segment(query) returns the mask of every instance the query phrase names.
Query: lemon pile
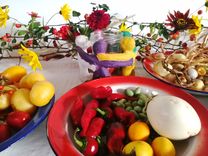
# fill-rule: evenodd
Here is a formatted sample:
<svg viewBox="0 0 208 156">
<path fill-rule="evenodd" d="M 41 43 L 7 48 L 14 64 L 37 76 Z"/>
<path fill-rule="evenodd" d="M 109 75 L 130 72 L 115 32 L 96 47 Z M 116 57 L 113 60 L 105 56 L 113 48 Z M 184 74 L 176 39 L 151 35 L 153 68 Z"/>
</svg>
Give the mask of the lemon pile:
<svg viewBox="0 0 208 156">
<path fill-rule="evenodd" d="M 55 88 L 53 84 L 47 80 L 43 74 L 38 72 L 33 72 L 27 73 L 27 70 L 22 66 L 11 66 L 3 71 L 0 75 L 2 80 L 6 81 L 7 82 L 3 84 L 4 88 L 4 89 L 9 88 L 13 90 L 14 92 L 9 99 L 9 104 L 8 106 L 3 109 L 5 109 L 11 106 L 13 110 L 20 111 L 28 112 L 28 113 L 32 114 L 36 111 L 37 107 L 46 106 L 54 95 L 55 91 Z"/>
</svg>

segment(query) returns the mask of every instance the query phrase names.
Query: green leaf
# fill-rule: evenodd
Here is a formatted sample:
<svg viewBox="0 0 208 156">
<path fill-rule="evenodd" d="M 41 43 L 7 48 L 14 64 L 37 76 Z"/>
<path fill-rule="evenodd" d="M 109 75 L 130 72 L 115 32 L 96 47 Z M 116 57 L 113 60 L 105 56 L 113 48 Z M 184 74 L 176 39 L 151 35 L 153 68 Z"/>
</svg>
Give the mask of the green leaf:
<svg viewBox="0 0 208 156">
<path fill-rule="evenodd" d="M 22 36 L 26 34 L 28 32 L 25 30 L 22 30 L 18 31 L 17 35 L 18 33 L 18 36 Z"/>
<path fill-rule="evenodd" d="M 17 41 L 15 37 L 12 41 L 12 43 L 16 43 Z"/>
<path fill-rule="evenodd" d="M 44 42 L 48 42 L 48 36 L 46 36 L 43 38 Z"/>
<path fill-rule="evenodd" d="M 103 5 L 98 5 L 99 8 L 104 10 L 107 11 L 109 10 L 109 7 L 105 4 L 101 4 Z"/>
<path fill-rule="evenodd" d="M 25 40 L 29 39 L 29 34 L 25 34 L 24 39 Z"/>
<path fill-rule="evenodd" d="M 4 40 L 1 44 L 2 48 L 3 47 L 7 44 L 6 43 Z"/>
<path fill-rule="evenodd" d="M 142 25 L 138 26 L 140 27 L 141 31 L 145 28 L 145 25 L 140 24 Z"/>
<path fill-rule="evenodd" d="M 153 23 L 151 23 L 149 27 L 150 27 L 150 34 L 153 34 L 155 30 L 155 24 Z"/>
<path fill-rule="evenodd" d="M 158 34 L 154 34 L 152 37 L 153 40 L 156 40 L 158 38 Z"/>
<path fill-rule="evenodd" d="M 81 15 L 80 12 L 74 11 L 72 11 L 72 16 L 75 17 L 79 17 Z"/>
</svg>

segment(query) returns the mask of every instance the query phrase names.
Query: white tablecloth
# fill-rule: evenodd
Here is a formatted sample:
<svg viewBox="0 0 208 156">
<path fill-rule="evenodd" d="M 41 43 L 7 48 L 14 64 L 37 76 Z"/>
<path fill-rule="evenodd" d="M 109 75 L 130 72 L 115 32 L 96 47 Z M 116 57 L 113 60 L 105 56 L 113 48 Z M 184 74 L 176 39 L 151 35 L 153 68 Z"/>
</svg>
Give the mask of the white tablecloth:
<svg viewBox="0 0 208 156">
<path fill-rule="evenodd" d="M 69 90 L 74 87 L 82 83 L 79 77 L 79 66 L 77 61 L 70 58 L 63 58 L 65 59 L 57 60 L 51 60 L 48 62 L 42 62 L 43 68 L 42 72 L 46 77 L 46 78 L 54 84 L 56 89 L 56 101 L 62 95 Z M 46 124 L 46 120 L 40 124 L 34 131 L 5 150 L 1 152 L 0 151 L 0 156 L 53 156 L 55 155 L 50 146 L 47 139 Z M 4 69 L 9 65 L 13 65 L 17 63 L 17 61 L 7 60 L 1 60 L 0 65 L 0 72 Z M 140 63 L 139 63 L 136 71 L 136 75 L 147 77 L 150 77 L 148 73 L 143 69 Z M 204 96 L 196 96 L 197 99 L 200 100 L 202 104 L 208 108 L 208 98 Z M 23 64 L 26 68 L 27 67 L 29 71 L 31 69 L 27 66 Z"/>
</svg>

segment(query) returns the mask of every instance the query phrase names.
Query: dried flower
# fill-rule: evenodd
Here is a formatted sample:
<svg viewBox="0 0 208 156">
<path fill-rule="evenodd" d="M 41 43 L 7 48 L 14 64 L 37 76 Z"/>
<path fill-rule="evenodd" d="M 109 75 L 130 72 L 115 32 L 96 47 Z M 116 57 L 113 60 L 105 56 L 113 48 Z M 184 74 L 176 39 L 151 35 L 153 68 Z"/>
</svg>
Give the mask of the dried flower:
<svg viewBox="0 0 208 156">
<path fill-rule="evenodd" d="M 171 22 L 166 24 L 167 25 L 173 27 L 175 32 L 177 31 L 181 31 L 191 29 L 196 29 L 198 28 L 195 23 L 193 19 L 188 17 L 189 15 L 189 9 L 185 14 L 180 12 L 181 11 L 174 11 L 174 15 L 170 13 L 169 14 L 167 17 L 168 18 L 167 21 Z"/>
<path fill-rule="evenodd" d="M 29 67 L 30 65 L 34 71 L 38 68 L 41 69 L 42 69 L 42 66 L 40 62 L 39 63 L 38 55 L 34 52 L 28 49 L 22 45 L 21 44 L 21 49 L 18 50 L 18 54 L 22 55 L 20 56 L 26 61 L 24 62 L 28 62 L 29 63 Z"/>
<path fill-rule="evenodd" d="M 66 4 L 62 7 L 61 8 L 60 13 L 66 21 L 69 20 L 70 20 L 71 16 L 72 9 L 70 8 L 68 4 Z"/>
<path fill-rule="evenodd" d="M 0 8 L 0 27 L 5 26 L 6 26 L 6 22 L 8 19 L 8 14 L 9 10 L 7 6 L 4 10 L 1 6 Z"/>
<path fill-rule="evenodd" d="M 105 10 L 94 10 L 87 18 L 87 24 L 89 25 L 90 29 L 94 30 L 98 30 L 96 29 L 100 30 L 106 28 L 110 23 L 110 15 L 108 13 L 107 14 Z"/>
</svg>

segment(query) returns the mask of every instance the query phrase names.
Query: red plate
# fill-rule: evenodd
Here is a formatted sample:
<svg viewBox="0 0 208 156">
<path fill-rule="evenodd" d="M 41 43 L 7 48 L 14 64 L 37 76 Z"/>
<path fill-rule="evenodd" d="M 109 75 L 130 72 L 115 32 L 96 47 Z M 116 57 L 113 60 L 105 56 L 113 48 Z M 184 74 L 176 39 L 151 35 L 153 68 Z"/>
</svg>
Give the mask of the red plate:
<svg viewBox="0 0 208 156">
<path fill-rule="evenodd" d="M 83 155 L 77 150 L 73 144 L 72 137 L 73 131 L 72 126 L 69 119 L 69 115 L 71 110 L 73 106 L 73 102 L 76 96 L 80 96 L 84 97 L 94 88 L 100 86 L 106 86 L 108 85 L 112 87 L 114 92 L 119 89 L 123 89 L 129 87 L 137 87 L 139 86 L 147 91 L 151 91 L 153 90 L 159 92 L 159 94 L 168 94 L 176 96 L 181 98 L 185 100 L 192 105 L 198 114 L 201 120 L 202 128 L 199 134 L 196 136 L 183 141 L 177 141 L 176 146 L 177 156 L 183 155 L 184 156 L 197 156 L 208 155 L 208 147 L 207 149 L 208 141 L 207 137 L 208 135 L 208 112 L 204 106 L 195 98 L 191 95 L 179 89 L 153 79 L 141 77 L 136 77 L 132 76 L 126 77 L 119 76 L 117 77 L 112 77 L 99 79 L 87 82 L 80 85 L 70 90 L 61 97 L 55 104 L 50 112 L 48 119 L 47 126 L 48 138 L 52 148 L 57 155 L 62 156 L 68 155 L 77 156 Z"/>
<path fill-rule="evenodd" d="M 159 75 L 155 72 L 154 73 L 153 66 L 154 61 L 147 58 L 145 58 L 144 60 L 143 58 L 142 64 L 144 68 L 150 75 L 159 80 L 168 84 L 168 85 L 172 85 L 172 86 L 180 88 L 190 93 L 195 95 L 199 95 L 208 96 L 208 92 L 204 91 L 199 91 L 187 88 L 180 86 L 179 86 L 168 81 Z"/>
</svg>

